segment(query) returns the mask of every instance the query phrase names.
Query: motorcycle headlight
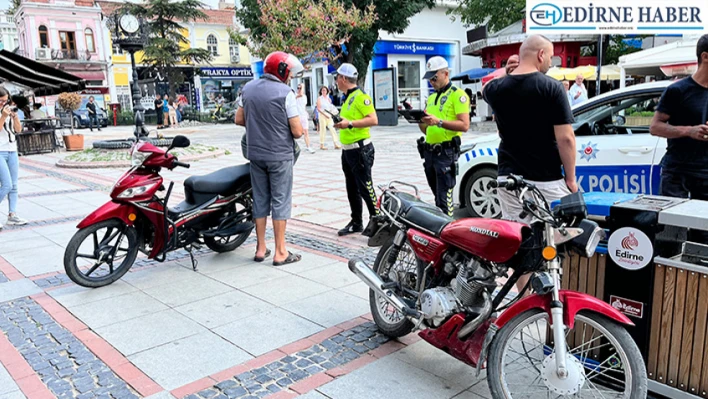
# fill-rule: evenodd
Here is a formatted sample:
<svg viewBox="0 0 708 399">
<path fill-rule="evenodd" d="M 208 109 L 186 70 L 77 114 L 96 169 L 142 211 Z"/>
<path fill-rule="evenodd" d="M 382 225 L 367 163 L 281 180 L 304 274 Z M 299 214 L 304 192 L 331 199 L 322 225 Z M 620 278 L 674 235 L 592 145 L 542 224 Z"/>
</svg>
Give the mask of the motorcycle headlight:
<svg viewBox="0 0 708 399">
<path fill-rule="evenodd" d="M 156 183 L 152 183 L 146 185 L 134 187 L 125 190 L 120 194 L 119 194 L 117 198 L 126 199 L 141 195 L 143 194 L 155 186 Z"/>
<path fill-rule="evenodd" d="M 598 245 L 606 236 L 604 229 L 600 228 L 596 222 L 584 218 L 578 227 L 582 229 L 584 233 L 570 241 L 570 246 L 577 250 L 583 257 L 592 257 L 594 254 Z"/>
</svg>

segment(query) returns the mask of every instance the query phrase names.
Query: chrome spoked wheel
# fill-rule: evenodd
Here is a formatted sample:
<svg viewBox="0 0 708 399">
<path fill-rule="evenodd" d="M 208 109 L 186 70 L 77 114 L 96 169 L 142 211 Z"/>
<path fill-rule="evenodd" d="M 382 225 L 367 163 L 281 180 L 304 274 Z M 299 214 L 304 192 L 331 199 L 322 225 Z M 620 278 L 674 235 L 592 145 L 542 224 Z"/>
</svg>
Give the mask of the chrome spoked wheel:
<svg viewBox="0 0 708 399">
<path fill-rule="evenodd" d="M 405 289 L 402 291 L 396 290 L 396 294 L 406 299 L 415 299 L 405 291 L 416 291 L 418 281 L 419 261 L 410 245 L 405 241 L 393 264 L 389 265 L 388 259 L 393 249 L 393 238 L 380 249 L 373 269 L 385 282 L 396 281 Z M 381 332 L 391 337 L 398 337 L 408 334 L 414 327 L 412 322 L 387 302 L 384 298 L 370 290 L 370 308 L 375 322 Z"/>
<path fill-rule="evenodd" d="M 610 399 L 646 397 L 646 370 L 640 353 L 634 342 L 625 329 L 614 322 L 595 314 L 580 314 L 576 316 L 574 328 L 566 331 L 566 358 L 567 376 L 561 379 L 556 371 L 556 356 L 548 314 L 539 310 L 533 310 L 520 315 L 502 330 L 490 348 L 488 379 L 493 396 L 503 398 L 598 398 Z"/>
</svg>

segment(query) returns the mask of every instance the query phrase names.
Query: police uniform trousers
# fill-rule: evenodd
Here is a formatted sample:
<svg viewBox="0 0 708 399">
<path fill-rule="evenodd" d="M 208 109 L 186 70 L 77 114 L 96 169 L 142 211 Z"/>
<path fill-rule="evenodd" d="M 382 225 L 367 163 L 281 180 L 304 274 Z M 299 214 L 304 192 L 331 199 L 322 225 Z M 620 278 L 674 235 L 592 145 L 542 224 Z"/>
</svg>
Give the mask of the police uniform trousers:
<svg viewBox="0 0 708 399">
<path fill-rule="evenodd" d="M 453 216 L 453 189 L 456 183 L 456 164 L 458 155 L 454 148 L 442 148 L 442 146 L 438 146 L 431 148 L 427 148 L 424 152 L 424 168 L 427 180 L 430 187 L 435 196 L 435 202 L 436 206 L 449 216 Z"/>
<path fill-rule="evenodd" d="M 372 180 L 372 174 L 371 170 L 374 163 L 374 158 L 375 152 L 373 143 L 364 144 L 364 140 L 351 145 L 344 146 L 342 153 L 342 168 L 345 176 L 346 188 L 351 211 L 351 218 L 354 223 L 361 225 L 363 224 L 362 214 L 363 210 L 362 203 L 362 198 L 367 207 L 370 217 L 377 214 L 376 205 L 377 199 Z"/>
</svg>

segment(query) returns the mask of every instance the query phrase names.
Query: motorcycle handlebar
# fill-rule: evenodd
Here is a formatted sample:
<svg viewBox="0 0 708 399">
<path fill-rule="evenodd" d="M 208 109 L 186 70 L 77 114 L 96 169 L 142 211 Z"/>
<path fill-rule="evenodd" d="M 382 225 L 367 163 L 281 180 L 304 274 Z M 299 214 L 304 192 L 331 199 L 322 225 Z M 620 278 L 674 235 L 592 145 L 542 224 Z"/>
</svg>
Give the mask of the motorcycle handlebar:
<svg viewBox="0 0 708 399">
<path fill-rule="evenodd" d="M 513 175 L 509 175 L 506 179 L 501 181 L 497 180 L 492 182 L 492 188 L 505 188 L 508 190 L 513 190 L 518 188 L 527 187 L 532 187 L 532 185 L 528 183 L 520 176 Z"/>
<path fill-rule="evenodd" d="M 190 168 L 190 164 L 181 162 L 175 160 L 173 163 L 173 166 L 178 167 L 176 166 L 183 167 L 188 169 Z"/>
</svg>

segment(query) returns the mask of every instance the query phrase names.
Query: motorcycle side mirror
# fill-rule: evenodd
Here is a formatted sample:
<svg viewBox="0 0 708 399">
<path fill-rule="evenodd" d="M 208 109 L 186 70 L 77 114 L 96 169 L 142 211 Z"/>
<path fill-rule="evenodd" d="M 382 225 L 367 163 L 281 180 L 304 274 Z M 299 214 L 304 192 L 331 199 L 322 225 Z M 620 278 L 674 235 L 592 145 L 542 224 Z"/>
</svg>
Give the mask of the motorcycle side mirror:
<svg viewBox="0 0 708 399">
<path fill-rule="evenodd" d="M 185 148 L 190 146 L 190 141 L 187 137 L 180 135 L 173 137 L 172 143 L 169 147 L 167 151 L 168 152 L 174 148 Z"/>
</svg>

